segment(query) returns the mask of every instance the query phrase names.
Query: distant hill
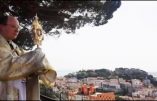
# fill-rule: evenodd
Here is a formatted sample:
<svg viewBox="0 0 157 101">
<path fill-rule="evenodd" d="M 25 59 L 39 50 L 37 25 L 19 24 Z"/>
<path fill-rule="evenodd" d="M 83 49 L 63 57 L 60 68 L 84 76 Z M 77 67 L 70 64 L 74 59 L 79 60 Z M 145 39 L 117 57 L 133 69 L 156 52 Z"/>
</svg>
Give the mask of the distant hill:
<svg viewBox="0 0 157 101">
<path fill-rule="evenodd" d="M 81 70 L 75 73 L 70 73 L 67 75 L 64 76 L 68 78 L 75 77 L 78 79 L 81 79 L 89 77 L 102 77 L 106 79 L 115 78 L 122 78 L 128 80 L 134 79 L 138 79 L 143 80 L 147 78 L 150 79 L 152 84 L 157 86 L 157 82 L 154 76 L 150 74 L 149 74 L 145 71 L 139 69 L 133 68 L 124 68 L 120 67 L 122 68 L 117 68 L 113 71 L 107 69 L 103 69 L 89 70 Z"/>
</svg>

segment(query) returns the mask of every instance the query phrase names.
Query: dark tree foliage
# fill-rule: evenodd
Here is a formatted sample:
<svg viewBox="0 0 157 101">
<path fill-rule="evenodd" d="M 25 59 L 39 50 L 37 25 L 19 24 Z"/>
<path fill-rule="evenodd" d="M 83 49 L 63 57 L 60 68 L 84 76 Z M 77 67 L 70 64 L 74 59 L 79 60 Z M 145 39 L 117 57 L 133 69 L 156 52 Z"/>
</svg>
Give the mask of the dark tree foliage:
<svg viewBox="0 0 157 101">
<path fill-rule="evenodd" d="M 114 72 L 114 73 L 120 77 L 125 79 L 128 80 L 133 79 L 137 79 L 144 80 L 148 75 L 148 73 L 142 70 L 133 68 L 130 69 L 126 68 L 116 68 Z"/>
<path fill-rule="evenodd" d="M 157 79 L 151 75 L 148 75 L 147 77 L 156 88 L 157 86 Z"/>
<path fill-rule="evenodd" d="M 87 76 L 90 77 L 97 77 L 98 76 L 96 72 L 94 71 L 96 70 L 87 70 L 86 73 L 87 71 Z"/>
<path fill-rule="evenodd" d="M 76 73 L 76 75 L 77 79 L 81 79 L 89 77 L 88 76 L 87 72 L 84 70 L 82 71 L 80 71 Z"/>
<path fill-rule="evenodd" d="M 106 69 L 99 69 L 94 71 L 97 73 L 100 77 L 100 75 L 105 78 L 107 78 L 112 74 L 110 70 Z"/>
<path fill-rule="evenodd" d="M 109 0 L 105 1 L 101 0 L 87 0 L 83 1 L 79 0 L 0 0 L 0 15 L 7 14 L 17 16 L 19 20 L 22 27 L 22 29 L 19 36 L 16 40 L 14 40 L 17 44 L 25 49 L 31 49 L 34 45 L 31 37 L 31 33 L 30 28 L 28 31 L 28 26 L 29 28 L 35 15 L 37 14 L 43 26 L 44 34 L 55 35 L 59 35 L 61 34 L 61 30 L 65 31 L 67 33 L 75 33 L 75 30 L 78 29 L 86 24 L 90 24 L 96 26 L 103 25 L 107 23 L 109 19 L 113 17 L 113 12 L 117 10 L 120 6 L 122 1 L 118 0 L 113 1 Z"/>
<path fill-rule="evenodd" d="M 71 73 L 67 74 L 69 75 L 65 75 L 66 78 L 70 78 L 75 77 L 75 74 Z"/>
</svg>

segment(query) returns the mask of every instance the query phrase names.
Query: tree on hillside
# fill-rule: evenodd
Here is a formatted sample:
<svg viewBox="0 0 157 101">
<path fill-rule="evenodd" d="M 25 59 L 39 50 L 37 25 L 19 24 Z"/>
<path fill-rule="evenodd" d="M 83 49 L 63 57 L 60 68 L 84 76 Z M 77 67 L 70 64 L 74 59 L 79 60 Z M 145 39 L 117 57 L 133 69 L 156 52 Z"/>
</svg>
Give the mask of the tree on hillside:
<svg viewBox="0 0 157 101">
<path fill-rule="evenodd" d="M 86 71 L 85 70 L 81 70 L 77 72 L 76 75 L 77 79 L 83 79 L 88 77 L 88 75 Z"/>
<path fill-rule="evenodd" d="M 98 76 L 96 72 L 94 71 L 96 70 L 87 70 L 86 73 L 87 71 L 87 76 L 90 77 L 97 77 Z"/>
<path fill-rule="evenodd" d="M 96 26 L 103 25 L 107 23 L 109 19 L 113 17 L 113 12 L 117 10 L 120 6 L 122 1 L 118 0 L 115 1 L 91 0 L 82 1 L 78 0 L 0 0 L 0 15 L 3 15 L 7 13 L 7 14 L 17 16 L 20 22 L 22 29 L 18 37 L 15 41 L 18 45 L 25 49 L 31 49 L 34 45 L 34 44 L 30 35 L 31 31 L 27 28 L 29 28 L 36 13 L 37 13 L 38 16 L 43 26 L 44 32 L 43 31 L 44 34 L 55 35 L 60 35 L 61 31 L 65 31 L 67 33 L 75 33 L 75 30 L 78 29 L 86 24 L 90 24 Z"/>
<path fill-rule="evenodd" d="M 128 69 L 130 68 L 116 68 L 114 72 L 114 73 L 120 77 L 128 80 L 133 79 L 138 79 L 143 80 L 147 77 L 148 73 L 144 71 L 139 69 L 132 68 Z"/>
<path fill-rule="evenodd" d="M 107 69 L 99 69 L 94 71 L 100 76 L 106 78 L 110 77 L 112 73 L 113 72 Z"/>
</svg>

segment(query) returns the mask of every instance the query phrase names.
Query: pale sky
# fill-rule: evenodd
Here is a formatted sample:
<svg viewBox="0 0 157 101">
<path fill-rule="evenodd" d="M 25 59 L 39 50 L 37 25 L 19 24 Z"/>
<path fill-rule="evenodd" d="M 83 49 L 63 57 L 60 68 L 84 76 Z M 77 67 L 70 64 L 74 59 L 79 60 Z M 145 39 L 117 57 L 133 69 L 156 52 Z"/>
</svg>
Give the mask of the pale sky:
<svg viewBox="0 0 157 101">
<path fill-rule="evenodd" d="M 107 24 L 97 27 L 91 27 L 87 26 L 80 29 L 76 31 L 76 34 L 70 34 L 68 35 L 63 33 L 58 39 L 50 36 L 45 38 L 43 43 L 42 48 L 52 66 L 57 70 L 58 76 L 62 76 L 71 72 L 75 72 L 82 69 L 99 69 L 104 68 L 112 70 L 119 67 L 132 68 L 138 68 L 144 70 L 148 72 L 157 72 L 157 1 L 122 1 L 121 7 L 113 14 L 113 18 L 109 20 Z"/>
</svg>

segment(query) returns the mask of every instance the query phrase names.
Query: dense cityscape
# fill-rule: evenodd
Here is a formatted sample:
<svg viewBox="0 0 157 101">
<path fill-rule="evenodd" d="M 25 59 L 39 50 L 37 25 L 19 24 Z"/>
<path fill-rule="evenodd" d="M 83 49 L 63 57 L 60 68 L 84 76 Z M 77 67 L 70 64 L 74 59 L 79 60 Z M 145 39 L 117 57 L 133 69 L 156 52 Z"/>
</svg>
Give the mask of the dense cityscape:
<svg viewBox="0 0 157 101">
<path fill-rule="evenodd" d="M 131 68 L 133 69 L 123 68 L 118 68 L 114 70 L 116 71 L 111 71 L 106 69 L 92 70 L 81 70 L 75 73 L 68 73 L 70 74 L 63 76 L 65 77 L 59 77 L 57 78 L 55 86 L 52 88 L 42 88 L 41 91 L 42 94 L 47 95 L 52 98 L 58 100 L 108 100 L 157 100 L 157 77 L 154 77 L 146 72 L 142 70 Z M 130 71 L 130 74 L 127 72 L 126 71 Z M 123 75 L 121 74 L 123 71 Z M 137 72 L 132 72 L 135 71 Z M 127 74 L 128 76 L 125 75 Z"/>
</svg>

